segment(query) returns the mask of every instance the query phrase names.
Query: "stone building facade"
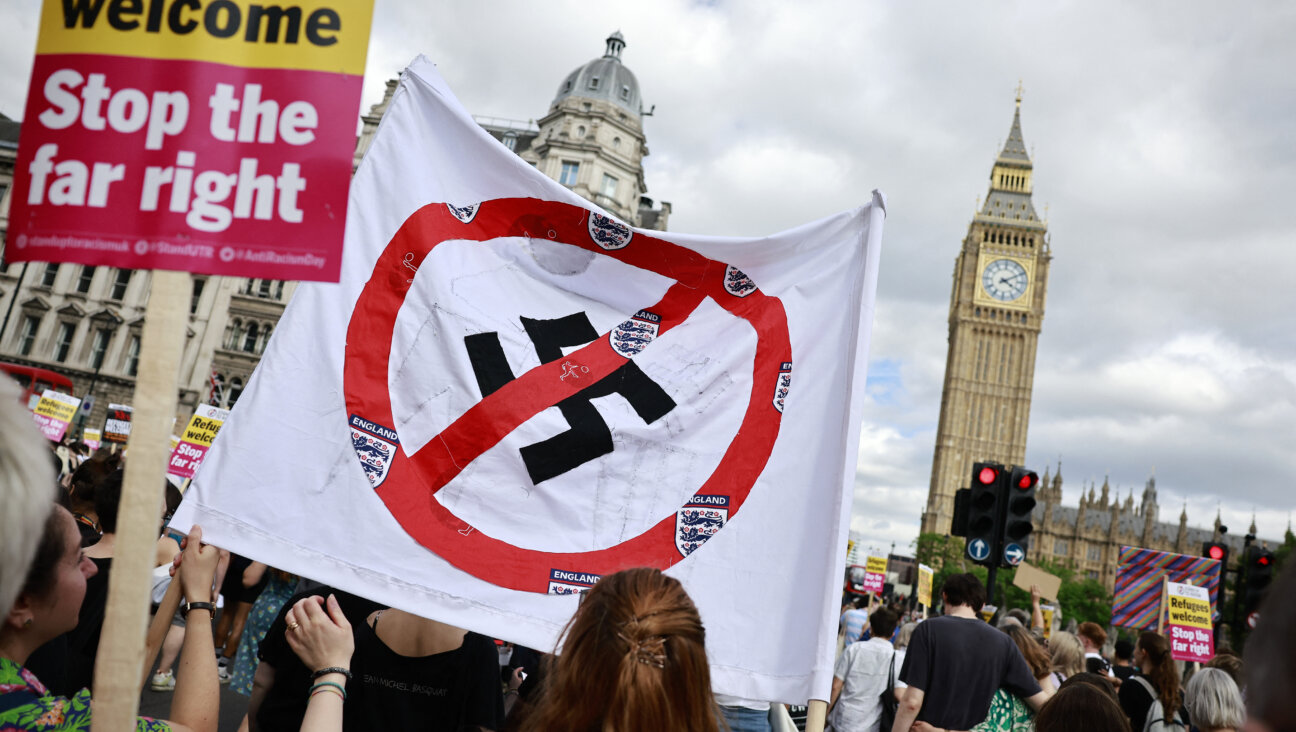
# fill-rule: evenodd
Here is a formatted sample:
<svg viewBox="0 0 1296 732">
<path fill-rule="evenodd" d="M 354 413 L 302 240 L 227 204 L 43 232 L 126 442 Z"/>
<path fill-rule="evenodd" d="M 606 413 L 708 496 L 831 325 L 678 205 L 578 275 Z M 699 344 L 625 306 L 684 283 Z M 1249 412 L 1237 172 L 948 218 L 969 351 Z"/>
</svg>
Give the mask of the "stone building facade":
<svg viewBox="0 0 1296 732">
<path fill-rule="evenodd" d="M 952 522 L 955 491 L 968 486 L 972 464 L 989 459 L 1005 464 L 1024 464 L 1037 344 L 1043 318 L 1051 252 L 1046 223 L 1037 215 L 1032 203 L 1033 169 L 1021 131 L 1021 89 L 1008 138 L 991 169 L 989 190 L 984 203 L 971 222 L 955 264 L 950 307 L 947 361 L 928 498 L 922 521 L 922 532 L 948 533 Z"/>
<path fill-rule="evenodd" d="M 1087 578 L 1101 581 L 1109 591 L 1113 591 L 1121 546 L 1133 546 L 1196 556 L 1200 554 L 1204 542 L 1220 541 L 1230 545 L 1230 566 L 1236 566 L 1245 543 L 1241 533 L 1221 533 L 1221 521 L 1218 514 L 1211 529 L 1190 527 L 1185 505 L 1175 522 L 1160 521 L 1155 477 L 1148 478 L 1137 504 L 1132 487 L 1123 501 L 1105 479 L 1100 489 L 1093 485 L 1081 490 L 1078 505 L 1063 506 L 1061 466 L 1055 474 L 1045 473 L 1036 492 L 1038 502 L 1033 514 L 1034 528 L 1026 558 L 1033 563 L 1043 561 L 1071 567 Z M 1259 539 L 1272 548 L 1282 542 Z M 1254 535 L 1257 530 L 1253 520 L 1248 532 Z"/>
</svg>

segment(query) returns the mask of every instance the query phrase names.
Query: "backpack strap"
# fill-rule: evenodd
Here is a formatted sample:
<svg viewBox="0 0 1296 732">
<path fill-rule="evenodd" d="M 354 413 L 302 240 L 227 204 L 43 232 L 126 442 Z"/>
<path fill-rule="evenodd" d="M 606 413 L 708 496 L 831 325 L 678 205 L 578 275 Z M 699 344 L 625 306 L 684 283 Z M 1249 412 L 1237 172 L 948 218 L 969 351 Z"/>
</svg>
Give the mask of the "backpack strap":
<svg viewBox="0 0 1296 732">
<path fill-rule="evenodd" d="M 1140 675 L 1132 675 L 1129 679 L 1139 683 L 1152 697 L 1154 701 L 1157 699 L 1157 692 L 1145 678 Z"/>
</svg>

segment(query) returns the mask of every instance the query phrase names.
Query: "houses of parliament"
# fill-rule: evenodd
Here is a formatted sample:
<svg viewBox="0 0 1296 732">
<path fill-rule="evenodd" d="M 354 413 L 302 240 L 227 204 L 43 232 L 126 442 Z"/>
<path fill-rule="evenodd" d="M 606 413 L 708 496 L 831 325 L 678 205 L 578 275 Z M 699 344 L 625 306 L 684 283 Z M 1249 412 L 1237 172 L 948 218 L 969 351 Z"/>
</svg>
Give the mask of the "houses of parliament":
<svg viewBox="0 0 1296 732">
<path fill-rule="evenodd" d="M 992 166 L 988 193 L 973 218 L 956 259 L 948 320 L 948 351 L 929 493 L 921 529 L 925 533 L 949 534 L 956 490 L 967 487 L 973 463 L 985 460 L 1024 466 L 1038 339 L 1043 323 L 1052 249 L 1047 222 L 1038 215 L 1033 204 L 1033 164 L 1022 136 L 1020 86 L 1008 138 Z M 1241 556 L 1242 533 L 1223 533 L 1218 515 L 1211 529 L 1189 527 L 1186 506 L 1175 522 L 1161 521 L 1154 478 L 1149 478 L 1137 503 L 1132 490 L 1122 501 L 1107 482 L 1081 490 L 1078 505 L 1063 505 L 1062 466 L 1046 471 L 1037 491 L 1028 561 L 1066 565 L 1112 590 L 1122 545 L 1196 555 L 1207 540 L 1228 542 L 1234 561 Z"/>
</svg>

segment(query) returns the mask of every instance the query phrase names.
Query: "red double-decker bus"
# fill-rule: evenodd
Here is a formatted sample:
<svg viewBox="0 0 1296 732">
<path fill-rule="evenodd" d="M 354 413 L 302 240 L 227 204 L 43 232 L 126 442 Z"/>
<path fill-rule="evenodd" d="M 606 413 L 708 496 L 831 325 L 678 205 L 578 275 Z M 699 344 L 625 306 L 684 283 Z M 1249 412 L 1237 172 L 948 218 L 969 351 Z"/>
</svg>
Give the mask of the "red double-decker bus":
<svg viewBox="0 0 1296 732">
<path fill-rule="evenodd" d="M 28 409 L 34 410 L 36 405 L 44 391 L 49 389 L 66 394 L 73 394 L 73 383 L 68 377 L 48 369 L 5 362 L 0 362 L 0 369 L 15 381 L 23 390 L 20 402 L 26 405 Z"/>
</svg>

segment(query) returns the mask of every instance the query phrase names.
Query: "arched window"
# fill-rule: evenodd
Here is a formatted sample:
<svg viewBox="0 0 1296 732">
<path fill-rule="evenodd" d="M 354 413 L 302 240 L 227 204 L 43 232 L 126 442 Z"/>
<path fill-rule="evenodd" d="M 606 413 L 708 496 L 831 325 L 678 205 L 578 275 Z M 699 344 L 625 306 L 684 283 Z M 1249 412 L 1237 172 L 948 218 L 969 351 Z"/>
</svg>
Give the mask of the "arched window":
<svg viewBox="0 0 1296 732">
<path fill-rule="evenodd" d="M 254 353 L 256 348 L 259 332 L 259 327 L 256 321 L 248 324 L 246 334 L 243 343 L 242 350 L 249 353 Z"/>
<path fill-rule="evenodd" d="M 239 319 L 235 319 L 228 328 L 224 346 L 226 349 L 233 350 L 237 348 L 242 336 L 243 322 Z"/>
<path fill-rule="evenodd" d="M 264 325 L 259 345 L 257 349 L 257 353 L 263 353 L 269 342 L 271 334 L 272 328 L 270 325 Z"/>
<path fill-rule="evenodd" d="M 243 379 L 236 377 L 231 380 L 226 401 L 226 407 L 230 408 L 234 407 L 243 390 Z"/>
</svg>

